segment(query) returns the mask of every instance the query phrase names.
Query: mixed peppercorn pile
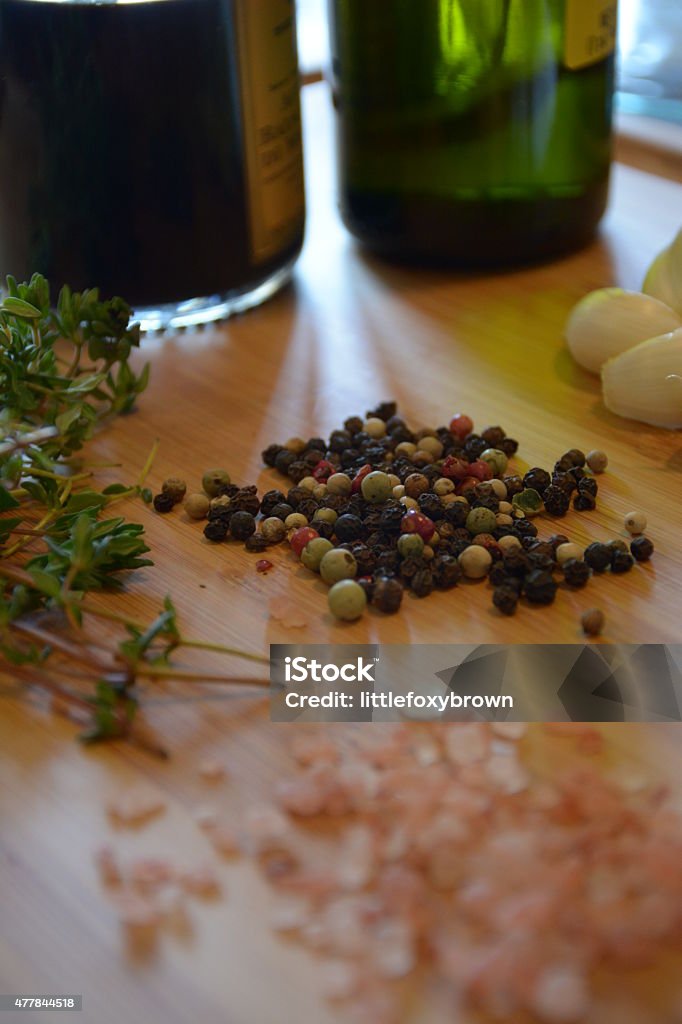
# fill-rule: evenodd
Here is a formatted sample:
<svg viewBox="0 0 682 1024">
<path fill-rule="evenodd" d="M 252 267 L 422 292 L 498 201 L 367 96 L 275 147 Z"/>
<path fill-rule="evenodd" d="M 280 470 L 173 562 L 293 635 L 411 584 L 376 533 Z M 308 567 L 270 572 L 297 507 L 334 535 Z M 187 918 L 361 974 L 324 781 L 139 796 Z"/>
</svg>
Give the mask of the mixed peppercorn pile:
<svg viewBox="0 0 682 1024">
<path fill-rule="evenodd" d="M 628 513 L 623 523 L 635 539 L 593 543 L 584 549 L 559 532 L 542 541 L 532 517 L 542 512 L 553 518 L 564 518 L 571 507 L 580 512 L 596 508 L 598 485 L 595 474 L 603 472 L 608 461 L 604 453 L 570 449 L 558 459 L 551 471 L 535 466 L 522 476 L 508 473 L 508 463 L 519 447 L 499 425 L 475 433 L 471 418 L 458 413 L 447 426 L 413 431 L 398 414 L 395 402 L 385 402 L 362 417 L 351 416 L 327 438 L 291 438 L 283 444 L 271 444 L 263 453 L 264 462 L 289 480 L 289 488 L 269 490 L 259 498 L 256 486 L 237 487 L 224 470 L 209 470 L 202 479 L 203 492 L 186 497 L 185 508 L 192 519 L 208 518 L 203 534 L 211 541 L 240 540 L 254 553 L 287 539 L 301 562 L 330 585 L 329 608 L 338 619 L 358 619 L 368 602 L 385 613 L 398 611 L 406 588 L 419 597 L 454 587 L 463 578 L 490 580 L 493 604 L 502 614 L 514 614 L 521 598 L 536 606 L 553 603 L 561 579 L 571 588 L 584 588 L 593 573 L 623 573 L 652 556 L 653 544 L 643 533 L 647 522 L 641 512 Z M 184 481 L 167 480 L 154 502 L 157 511 L 166 512 L 185 497 Z M 604 616 L 583 616 L 585 632 L 600 631 Z"/>
</svg>

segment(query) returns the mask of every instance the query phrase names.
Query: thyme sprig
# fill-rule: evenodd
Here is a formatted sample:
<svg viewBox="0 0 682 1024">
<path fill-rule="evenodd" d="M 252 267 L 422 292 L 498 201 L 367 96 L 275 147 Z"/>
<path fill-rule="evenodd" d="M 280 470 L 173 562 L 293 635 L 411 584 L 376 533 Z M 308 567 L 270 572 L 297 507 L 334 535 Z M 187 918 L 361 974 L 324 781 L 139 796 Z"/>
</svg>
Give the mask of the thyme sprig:
<svg viewBox="0 0 682 1024">
<path fill-rule="evenodd" d="M 89 597 L 96 591 L 121 591 L 125 573 L 152 565 L 142 525 L 109 513 L 109 506 L 122 499 L 136 497 L 150 503 L 152 494 L 145 485 L 157 449 L 155 444 L 135 484 L 116 483 L 97 489 L 96 470 L 77 455 L 107 417 L 129 412 L 149 381 L 148 364 L 136 375 L 129 358 L 140 341 L 139 327 L 131 321 L 131 309 L 120 297 L 102 301 L 96 288 L 77 293 L 64 286 L 53 309 L 47 280 L 35 274 L 28 283 L 19 284 L 10 276 L 0 308 L 0 656 L 14 666 L 41 666 L 41 681 L 61 699 L 90 716 L 84 739 L 90 740 L 132 735 L 138 699 L 135 687 L 140 680 L 170 678 L 211 682 L 245 682 L 258 685 L 260 680 L 201 674 L 173 663 L 171 657 L 181 646 L 207 649 L 260 662 L 268 660 L 231 647 L 194 641 L 181 635 L 173 602 L 167 597 L 159 614 L 146 626 L 96 606 Z M 93 616 L 114 621 L 123 635 L 113 639 L 104 652 L 88 625 Z M 74 664 L 85 670 L 90 689 L 74 689 L 69 680 Z"/>
</svg>

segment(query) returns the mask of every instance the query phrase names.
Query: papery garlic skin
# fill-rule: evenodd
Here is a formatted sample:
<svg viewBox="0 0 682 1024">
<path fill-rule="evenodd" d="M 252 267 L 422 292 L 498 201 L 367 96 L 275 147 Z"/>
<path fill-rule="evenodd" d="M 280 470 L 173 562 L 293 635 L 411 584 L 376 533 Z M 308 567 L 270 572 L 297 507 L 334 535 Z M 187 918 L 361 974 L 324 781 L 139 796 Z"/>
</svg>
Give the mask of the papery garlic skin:
<svg viewBox="0 0 682 1024">
<path fill-rule="evenodd" d="M 618 415 L 669 429 L 682 429 L 682 328 L 650 339 L 607 361 L 602 370 L 603 399 L 607 408 Z"/>
<path fill-rule="evenodd" d="M 682 317 L 667 305 L 652 296 L 615 287 L 598 289 L 590 293 L 577 303 L 570 315 L 565 328 L 565 339 L 574 359 L 587 370 L 598 374 L 607 360 L 647 339 L 672 331 L 682 326 Z"/>
<path fill-rule="evenodd" d="M 682 316 L 682 229 L 671 244 L 664 249 L 655 259 L 648 270 L 643 286 L 643 292 L 664 302 Z"/>
</svg>

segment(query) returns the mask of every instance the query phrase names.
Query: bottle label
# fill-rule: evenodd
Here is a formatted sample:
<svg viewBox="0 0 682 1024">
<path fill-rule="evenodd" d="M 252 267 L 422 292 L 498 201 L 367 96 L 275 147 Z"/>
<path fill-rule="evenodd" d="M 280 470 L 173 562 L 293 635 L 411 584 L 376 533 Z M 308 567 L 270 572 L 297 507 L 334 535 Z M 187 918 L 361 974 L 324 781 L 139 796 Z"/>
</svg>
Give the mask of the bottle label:
<svg viewBox="0 0 682 1024">
<path fill-rule="evenodd" d="M 293 0 L 236 0 L 234 7 L 239 56 L 239 72 L 245 157 L 245 172 L 248 203 L 252 258 L 257 263 L 268 259 L 294 240 L 300 228 L 304 210 L 304 198 L 298 73 Z"/>
<path fill-rule="evenodd" d="M 576 70 L 598 62 L 612 53 L 616 45 L 617 0 L 566 0 L 564 62 L 569 69 Z"/>
</svg>

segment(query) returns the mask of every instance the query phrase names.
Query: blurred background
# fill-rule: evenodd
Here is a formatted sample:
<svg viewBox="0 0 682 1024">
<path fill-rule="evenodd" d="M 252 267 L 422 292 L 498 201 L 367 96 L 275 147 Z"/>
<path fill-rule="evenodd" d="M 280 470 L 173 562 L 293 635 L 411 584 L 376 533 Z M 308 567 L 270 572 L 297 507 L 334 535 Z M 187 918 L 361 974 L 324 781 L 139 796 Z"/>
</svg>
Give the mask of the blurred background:
<svg viewBox="0 0 682 1024">
<path fill-rule="evenodd" d="M 625 113 L 640 114 L 682 122 L 682 0 L 619 0 L 619 50 L 617 108 Z M 304 74 L 313 74 L 326 67 L 329 50 L 326 9 L 328 0 L 297 0 L 300 65 Z"/>
</svg>

